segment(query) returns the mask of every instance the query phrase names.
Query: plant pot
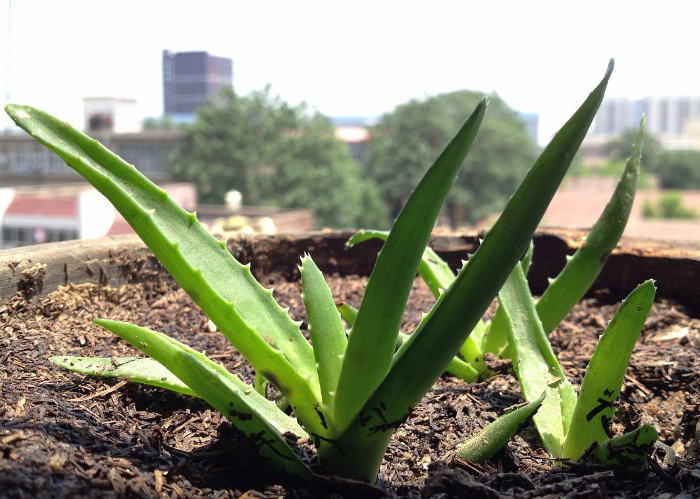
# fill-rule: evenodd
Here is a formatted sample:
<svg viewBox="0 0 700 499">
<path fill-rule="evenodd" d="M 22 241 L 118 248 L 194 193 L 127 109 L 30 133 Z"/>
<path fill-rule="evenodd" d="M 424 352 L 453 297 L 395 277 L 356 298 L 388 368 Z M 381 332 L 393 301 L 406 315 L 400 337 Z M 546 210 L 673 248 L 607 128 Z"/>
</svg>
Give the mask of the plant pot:
<svg viewBox="0 0 700 499">
<path fill-rule="evenodd" d="M 469 385 L 444 376 L 395 435 L 384 462 L 377 488 L 349 480 L 326 478 L 313 490 L 273 473 L 222 416 L 201 401 L 150 388 L 72 374 L 49 364 L 47 357 L 63 354 L 113 356 L 134 354 L 126 344 L 90 322 L 97 316 L 133 321 L 174 336 L 207 353 L 248 380 L 253 373 L 221 335 L 213 332 L 212 327 L 137 238 L 129 236 L 44 245 L 0 252 L 0 322 L 2 326 L 0 421 L 0 484 L 7 497 L 189 497 L 233 497 L 252 488 L 247 497 L 259 497 L 258 492 L 271 495 L 410 496 L 511 496 L 516 492 L 528 497 L 582 493 L 596 487 L 601 494 L 646 496 L 700 490 L 696 432 L 700 410 L 697 375 L 700 346 L 696 316 L 700 310 L 700 252 L 691 245 L 623 239 L 583 304 L 553 333 L 552 342 L 569 374 L 578 384 L 596 340 L 620 302 L 638 284 L 650 277 L 657 279 L 659 303 L 655 306 L 627 374 L 616 430 L 640 417 L 658 426 L 663 443 L 676 446 L 676 465 L 655 456 L 651 470 L 632 479 L 616 478 L 613 471 L 578 466 L 565 471 L 554 465 L 538 445 L 536 434 L 528 427 L 491 462 L 481 465 L 452 462 L 453 446 L 520 400 L 519 391 L 506 362 L 490 361 L 499 374 L 483 382 Z M 255 276 L 273 286 L 293 315 L 302 313 L 297 280 L 299 256 L 307 250 L 328 277 L 335 297 L 358 305 L 366 276 L 370 273 L 381 243 L 369 242 L 349 249 L 344 245 L 350 233 L 325 232 L 298 235 L 236 236 L 229 239 L 229 248 L 240 261 L 251 262 Z M 547 230 L 539 232 L 529 281 L 534 292 L 539 294 L 586 235 L 580 231 Z M 432 246 L 454 267 L 478 247 L 478 234 L 434 236 Z M 433 302 L 429 291 L 418 279 L 403 327 L 410 332 Z"/>
</svg>

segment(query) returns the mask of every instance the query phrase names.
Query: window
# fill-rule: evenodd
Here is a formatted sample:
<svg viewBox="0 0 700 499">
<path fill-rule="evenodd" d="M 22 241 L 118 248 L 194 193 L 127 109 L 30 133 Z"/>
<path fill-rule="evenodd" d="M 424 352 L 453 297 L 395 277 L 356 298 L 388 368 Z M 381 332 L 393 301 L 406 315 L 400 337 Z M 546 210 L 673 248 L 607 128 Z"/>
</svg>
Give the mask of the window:
<svg viewBox="0 0 700 499">
<path fill-rule="evenodd" d="M 12 248 L 37 244 L 78 239 L 78 231 L 74 229 L 48 229 L 41 227 L 19 227 L 11 226 L 2 228 L 2 248 Z"/>
</svg>

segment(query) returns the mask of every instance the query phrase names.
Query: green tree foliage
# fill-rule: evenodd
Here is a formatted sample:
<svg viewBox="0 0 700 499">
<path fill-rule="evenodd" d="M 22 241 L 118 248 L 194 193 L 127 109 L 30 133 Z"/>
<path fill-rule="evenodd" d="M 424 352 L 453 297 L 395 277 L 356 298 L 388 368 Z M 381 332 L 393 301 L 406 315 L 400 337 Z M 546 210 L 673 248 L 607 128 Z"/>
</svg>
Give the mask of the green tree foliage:
<svg viewBox="0 0 700 499">
<path fill-rule="evenodd" d="M 375 179 L 383 197 L 388 204 L 392 216 L 396 216 L 414 187 L 482 97 L 481 93 L 463 90 L 435 96 L 422 100 L 412 100 L 399 106 L 391 113 L 385 114 L 373 129 L 368 163 L 366 167 L 367 176 Z M 493 95 L 477 139 L 448 198 L 445 208 L 453 226 L 463 223 L 472 223 L 501 210 L 535 159 L 536 147 L 528 135 L 523 122 L 497 95 Z"/>
<path fill-rule="evenodd" d="M 168 131 L 185 130 L 187 125 L 183 124 L 177 123 L 169 117 L 157 118 L 151 117 L 145 119 L 142 123 L 143 131 Z"/>
<path fill-rule="evenodd" d="M 700 151 L 690 150 L 681 150 L 679 151 L 665 151 L 656 158 L 652 167 L 652 172 L 656 174 L 662 188 L 671 189 L 700 189 Z"/>
<path fill-rule="evenodd" d="M 697 211 L 686 206 L 683 200 L 682 193 L 677 191 L 667 191 L 662 193 L 656 204 L 650 201 L 646 201 L 643 206 L 643 217 L 648 218 L 677 219 L 694 219 L 698 217 Z"/>
<path fill-rule="evenodd" d="M 220 100 L 201 109 L 196 120 L 188 129 L 184 144 L 168 163 L 174 178 L 197 183 L 201 200 L 211 203 L 221 203 L 227 191 L 234 189 L 243 193 L 244 204 L 281 207 L 302 207 L 314 210 L 319 225 L 346 228 L 382 225 L 386 219 L 386 209 L 373 183 L 362 178 L 359 168 L 351 158 L 346 146 L 335 138 L 333 125 L 320 114 L 310 112 L 305 105 L 291 106 L 277 97 L 271 96 L 269 88 L 240 97 L 231 91 L 225 92 Z"/>
<path fill-rule="evenodd" d="M 637 128 L 629 128 L 616 137 L 607 142 L 602 151 L 613 161 L 625 161 L 630 155 L 632 147 L 638 132 Z M 641 161 L 641 167 L 642 171 L 651 171 L 657 162 L 659 156 L 663 151 L 663 145 L 657 137 L 646 131 L 644 139 L 644 149 Z"/>
</svg>

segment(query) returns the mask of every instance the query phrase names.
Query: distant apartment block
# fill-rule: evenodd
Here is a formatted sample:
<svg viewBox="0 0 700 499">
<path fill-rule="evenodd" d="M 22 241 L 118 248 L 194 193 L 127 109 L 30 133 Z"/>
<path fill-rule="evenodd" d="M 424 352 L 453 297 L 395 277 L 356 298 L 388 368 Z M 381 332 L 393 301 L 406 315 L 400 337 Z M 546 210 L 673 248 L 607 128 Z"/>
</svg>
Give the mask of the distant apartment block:
<svg viewBox="0 0 700 499">
<path fill-rule="evenodd" d="M 164 114 L 172 117 L 193 116 L 197 109 L 206 104 L 224 88 L 232 88 L 233 74 L 233 64 L 231 59 L 212 56 L 205 52 L 173 52 L 165 50 L 162 57 L 163 67 Z"/>
<path fill-rule="evenodd" d="M 700 144 L 698 133 L 700 125 L 700 96 L 677 96 L 673 97 L 647 97 L 643 99 L 611 98 L 604 100 L 597 115 L 590 136 L 594 139 L 606 139 L 618 135 L 627 129 L 638 127 L 642 114 L 646 114 L 646 129 L 651 133 L 659 137 L 666 147 L 672 149 L 697 148 Z"/>
<path fill-rule="evenodd" d="M 80 181 L 80 177 L 55 154 L 25 133 L 0 135 L 0 187 L 7 187 L 23 185 L 34 185 L 63 183 Z M 113 152 L 131 164 L 155 182 L 162 182 L 170 180 L 166 162 L 168 156 L 176 150 L 184 139 L 184 133 L 179 131 L 149 131 L 138 133 L 115 133 L 99 131 L 89 133 Z"/>
</svg>

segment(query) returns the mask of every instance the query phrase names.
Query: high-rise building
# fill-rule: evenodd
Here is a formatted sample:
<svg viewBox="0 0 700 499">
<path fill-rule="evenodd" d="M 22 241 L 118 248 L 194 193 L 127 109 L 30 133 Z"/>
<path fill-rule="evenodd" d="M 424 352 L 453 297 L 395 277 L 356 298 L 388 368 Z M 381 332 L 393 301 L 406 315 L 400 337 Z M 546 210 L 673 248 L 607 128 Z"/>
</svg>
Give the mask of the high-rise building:
<svg viewBox="0 0 700 499">
<path fill-rule="evenodd" d="M 206 104 L 224 88 L 232 88 L 233 72 L 233 64 L 231 59 L 212 56 L 203 51 L 193 52 L 173 52 L 165 50 L 163 54 L 163 76 L 164 114 L 175 118 L 193 116 L 197 109 Z"/>
<path fill-rule="evenodd" d="M 651 96 L 643 99 L 635 100 L 624 98 L 608 98 L 604 100 L 595 119 L 595 123 L 592 130 L 592 136 L 611 136 L 618 135 L 627 129 L 637 127 L 643 113 L 646 113 L 647 125 L 648 130 L 662 139 L 673 140 L 683 136 L 689 123 L 700 120 L 700 96 L 664 96 L 660 97 Z"/>
</svg>

